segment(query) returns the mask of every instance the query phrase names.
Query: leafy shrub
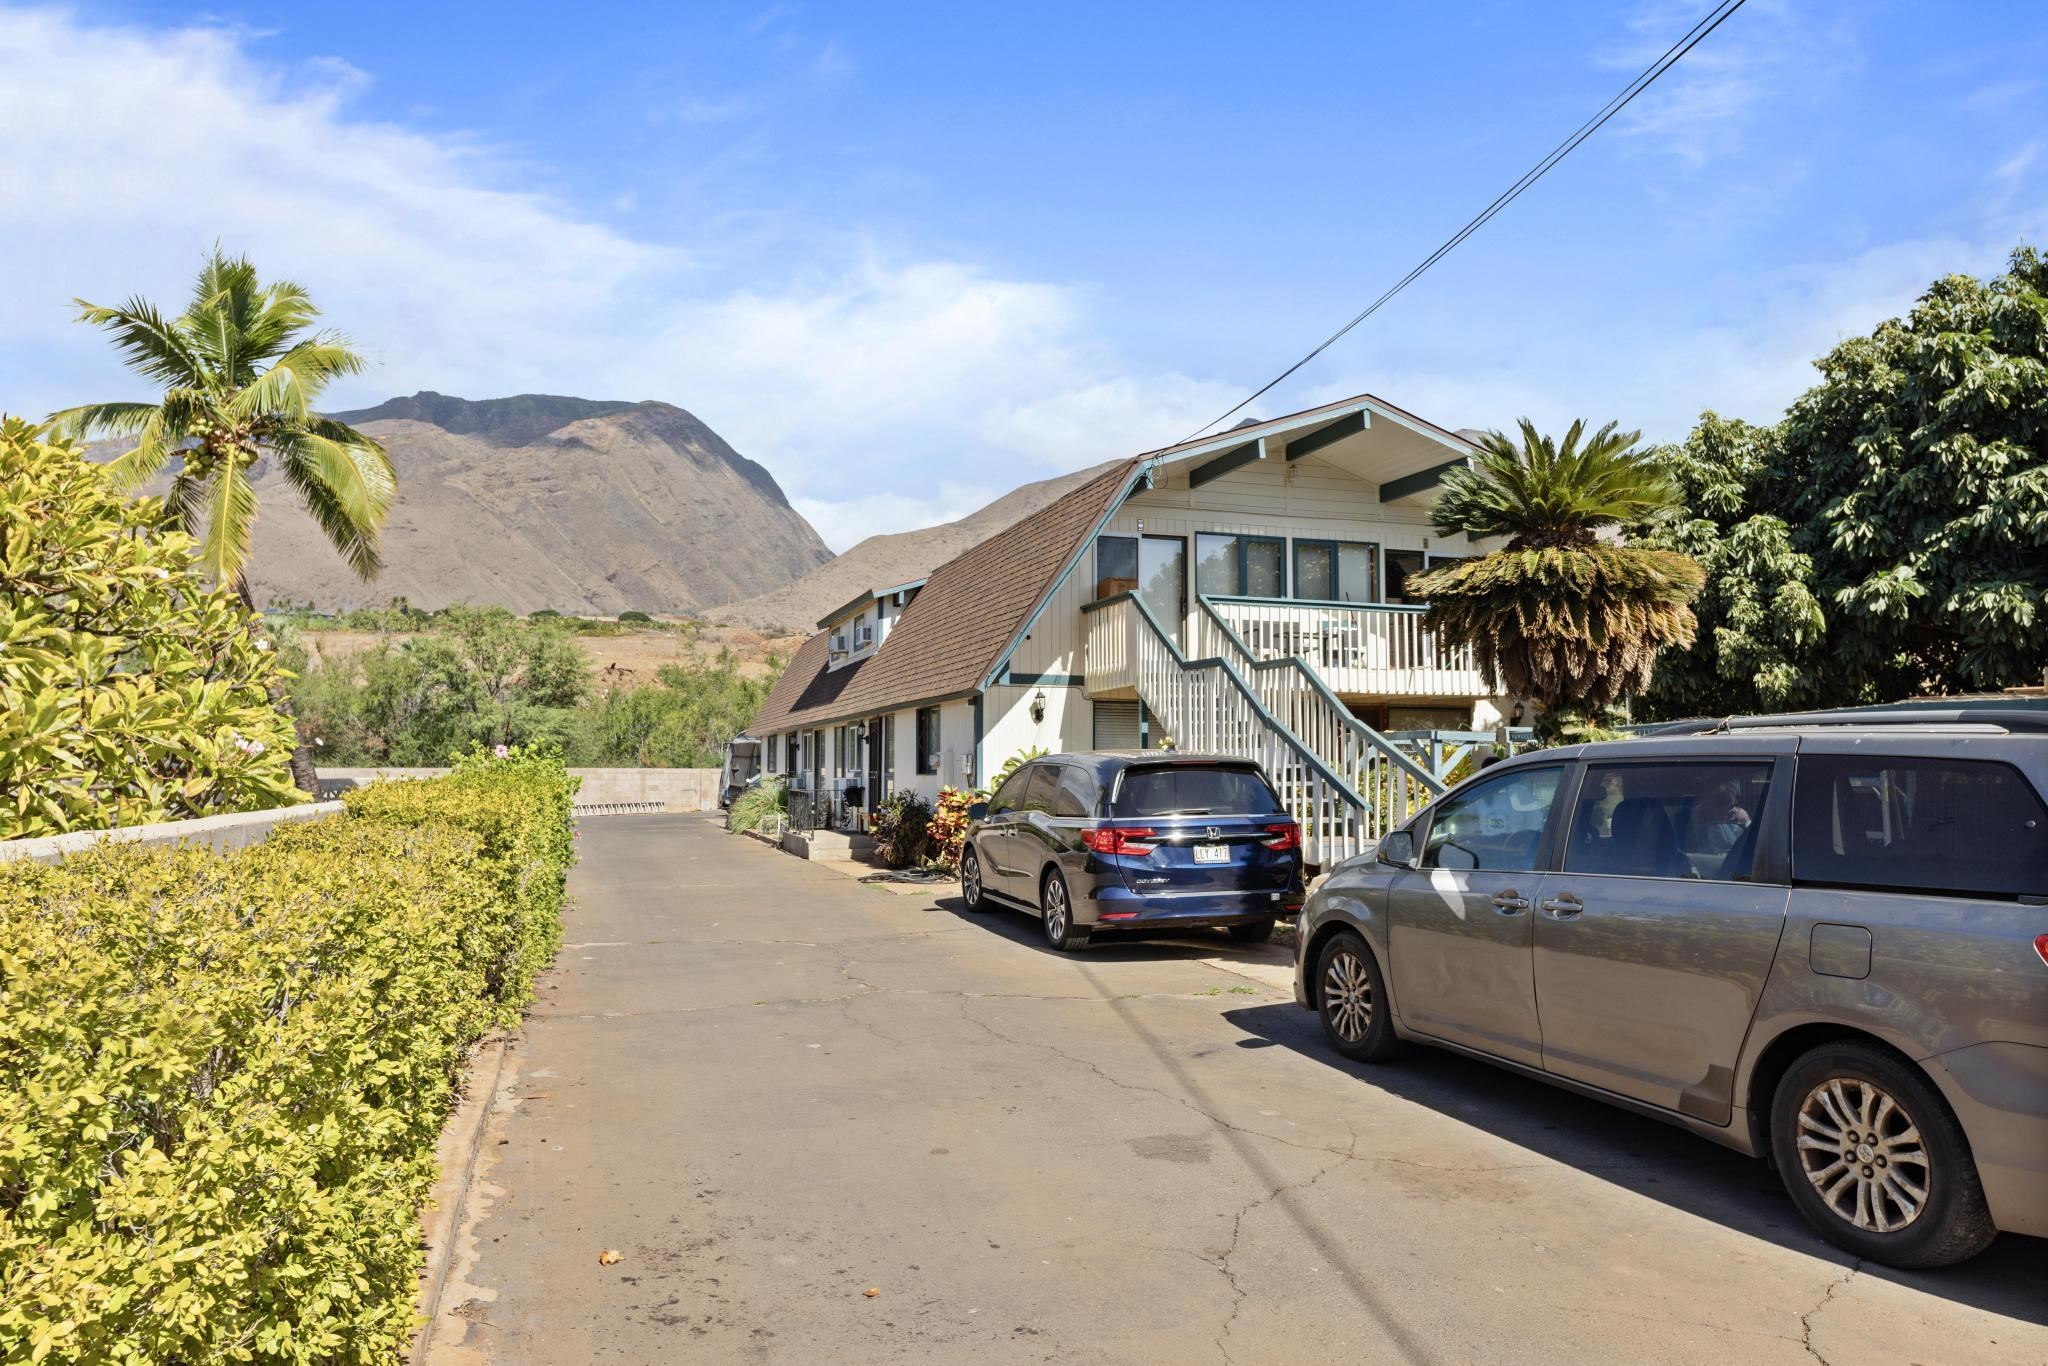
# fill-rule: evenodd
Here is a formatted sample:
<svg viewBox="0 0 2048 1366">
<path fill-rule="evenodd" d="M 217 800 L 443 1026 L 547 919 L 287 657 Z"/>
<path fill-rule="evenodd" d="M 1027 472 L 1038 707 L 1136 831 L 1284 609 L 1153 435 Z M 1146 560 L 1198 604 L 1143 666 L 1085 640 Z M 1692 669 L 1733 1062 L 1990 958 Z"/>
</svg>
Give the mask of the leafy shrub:
<svg viewBox="0 0 2048 1366">
<path fill-rule="evenodd" d="M 970 805 L 983 799 L 983 794 L 972 790 L 958 789 L 949 786 L 941 788 L 926 832 L 931 851 L 931 866 L 949 871 L 957 871 L 968 821 L 967 810 Z"/>
<path fill-rule="evenodd" d="M 933 806 L 916 792 L 898 792 L 885 799 L 877 810 L 873 832 L 877 852 L 888 867 L 900 869 L 912 867 L 925 861 L 928 851 L 928 830 L 934 814 Z"/>
<path fill-rule="evenodd" d="M 349 815 L 280 828 L 267 842 L 221 855 L 190 847 L 105 846 L 57 865 L 11 864 L 0 870 L 0 1360 L 334 1363 L 395 1361 L 412 1333 L 419 1262 L 417 1214 L 435 1176 L 434 1143 L 453 1099 L 466 1048 L 487 1029 L 514 1021 L 555 941 L 572 840 L 567 817 L 574 781 L 545 755 L 519 754 L 495 762 L 474 754 L 448 779 L 375 786 L 350 795 Z"/>
<path fill-rule="evenodd" d="M 290 805 L 301 799 L 290 779 L 293 727 L 269 702 L 266 689 L 281 676 L 260 624 L 230 592 L 208 587 L 195 565 L 191 537 L 176 529 L 159 499 L 123 500 L 103 471 L 70 443 L 37 441 L 25 422 L 0 421 L 0 839 Z"/>
<path fill-rule="evenodd" d="M 621 623 L 652 623 L 653 619 L 647 612 L 638 610 L 627 610 L 618 614 L 617 620 Z"/>
<path fill-rule="evenodd" d="M 728 814 L 728 829 L 737 832 L 760 831 L 779 824 L 787 809 L 787 785 L 783 777 L 768 775 L 734 799 Z"/>
</svg>

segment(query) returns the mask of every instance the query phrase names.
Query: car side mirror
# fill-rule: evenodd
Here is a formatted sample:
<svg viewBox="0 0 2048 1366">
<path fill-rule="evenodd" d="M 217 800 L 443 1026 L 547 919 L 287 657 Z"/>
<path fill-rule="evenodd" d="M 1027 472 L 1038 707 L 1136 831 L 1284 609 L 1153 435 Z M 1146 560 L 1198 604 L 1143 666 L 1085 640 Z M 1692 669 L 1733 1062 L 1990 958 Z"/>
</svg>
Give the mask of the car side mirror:
<svg viewBox="0 0 2048 1366">
<path fill-rule="evenodd" d="M 988 812 L 988 804 L 984 802 L 976 802 L 970 804 L 965 813 L 970 821 L 979 821 L 984 819 Z"/>
<path fill-rule="evenodd" d="M 1405 868 L 1413 868 L 1415 860 L 1414 838 L 1411 832 L 1404 830 L 1389 832 L 1381 839 L 1376 852 L 1376 861 L 1383 865 Z"/>
</svg>

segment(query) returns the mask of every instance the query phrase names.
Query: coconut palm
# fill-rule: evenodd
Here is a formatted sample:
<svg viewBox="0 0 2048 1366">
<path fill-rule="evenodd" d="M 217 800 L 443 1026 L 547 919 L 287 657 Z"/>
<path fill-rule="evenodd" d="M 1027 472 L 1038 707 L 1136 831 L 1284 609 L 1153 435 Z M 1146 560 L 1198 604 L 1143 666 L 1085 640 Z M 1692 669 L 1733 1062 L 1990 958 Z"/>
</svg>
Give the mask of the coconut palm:
<svg viewBox="0 0 2048 1366">
<path fill-rule="evenodd" d="M 172 467 L 166 501 L 199 543 L 202 567 L 254 609 L 247 573 L 258 502 L 252 472 L 267 455 L 353 570 L 367 580 L 380 569 L 380 534 L 396 493 L 396 478 L 385 450 L 369 436 L 315 412 L 313 406 L 332 379 L 360 372 L 364 360 L 337 333 L 310 330 L 320 313 L 302 287 L 282 280 L 263 285 L 249 259 L 228 259 L 217 246 L 201 269 L 185 312 L 171 319 L 139 296 L 116 308 L 76 300 L 79 320 L 107 331 L 129 368 L 163 389 L 157 401 L 89 404 L 52 414 L 46 425 L 69 436 L 131 438 L 136 444 L 110 465 L 117 484 L 133 491 Z M 303 789 L 314 785 L 310 750 L 302 743 L 295 757 L 294 774 Z"/>
<path fill-rule="evenodd" d="M 1506 547 L 1411 580 L 1427 601 L 1426 625 L 1447 648 L 1468 644 L 1507 691 L 1542 705 L 1544 730 L 1552 735 L 1597 708 L 1614 704 L 1647 687 L 1660 648 L 1691 645 L 1696 623 L 1689 605 L 1705 579 L 1696 561 L 1675 552 L 1634 548 L 1598 535 L 1604 529 L 1656 520 L 1679 510 L 1680 490 L 1636 444 L 1640 436 L 1609 423 L 1587 438 L 1582 420 L 1573 423 L 1560 444 L 1522 420 L 1519 441 L 1491 431 L 1468 467 L 1447 472 L 1432 518 L 1440 535 L 1507 539 Z"/>
</svg>

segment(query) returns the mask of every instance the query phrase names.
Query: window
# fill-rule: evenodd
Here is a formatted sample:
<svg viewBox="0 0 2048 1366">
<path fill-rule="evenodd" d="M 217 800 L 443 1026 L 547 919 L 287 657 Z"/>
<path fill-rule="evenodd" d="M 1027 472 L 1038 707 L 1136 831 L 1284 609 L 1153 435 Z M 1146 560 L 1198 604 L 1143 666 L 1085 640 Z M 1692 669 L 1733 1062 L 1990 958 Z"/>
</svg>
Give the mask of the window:
<svg viewBox="0 0 2048 1366">
<path fill-rule="evenodd" d="M 882 767 L 885 785 L 893 790 L 895 774 L 895 756 L 896 732 L 895 715 L 891 713 L 882 717 L 881 740 Z"/>
<path fill-rule="evenodd" d="M 1589 765 L 1579 793 L 1564 864 L 1566 871 L 1619 876 L 1751 881 L 1762 813 L 1774 771 L 1770 762 L 1712 763 Z"/>
<path fill-rule="evenodd" d="M 1410 576 L 1424 573 L 1426 556 L 1422 551 L 1390 550 L 1385 553 L 1386 573 L 1386 601 L 1390 603 L 1417 603 L 1422 600 L 1407 587 Z"/>
<path fill-rule="evenodd" d="M 860 744 L 862 728 L 856 725 L 834 728 L 834 759 L 838 773 L 849 775 L 858 773 L 860 769 Z"/>
<path fill-rule="evenodd" d="M 1030 781 L 1031 769 L 1027 766 L 1020 768 L 999 786 L 989 801 L 988 812 L 990 816 L 1017 809 Z"/>
<path fill-rule="evenodd" d="M 1247 767 L 1179 765 L 1131 768 L 1124 773 L 1115 798 L 1116 815 L 1127 817 L 1222 814 L 1239 815 L 1281 814 L 1280 802 L 1257 770 Z"/>
<path fill-rule="evenodd" d="M 1564 770 L 1558 766 L 1522 770 L 1481 782 L 1438 804 L 1431 818 L 1422 858 L 1423 867 L 1466 870 L 1535 871 L 1545 829 Z"/>
<path fill-rule="evenodd" d="M 1019 805 L 1020 809 L 1050 814 L 1053 806 L 1053 795 L 1059 780 L 1061 765 L 1041 763 L 1031 766 L 1030 782 Z"/>
<path fill-rule="evenodd" d="M 1811 885 L 1878 888 L 2003 899 L 2048 894 L 2048 809 L 2020 772 L 2003 763 L 1861 755 L 1808 754 L 1800 756 L 1794 792 L 1793 875 L 1795 882 Z"/>
<path fill-rule="evenodd" d="M 1220 596 L 1284 597 L 1286 589 L 1285 559 L 1286 543 L 1283 539 L 1202 532 L 1196 536 L 1197 591 L 1205 595 Z"/>
<path fill-rule="evenodd" d="M 1108 588 L 1113 582 L 1135 586 L 1139 578 L 1138 541 L 1136 537 L 1105 535 L 1098 538 L 1096 549 L 1096 585 L 1098 597 L 1125 590 Z"/>
<path fill-rule="evenodd" d="M 1294 597 L 1300 600 L 1357 603 L 1370 603 L 1378 600 L 1378 546 L 1368 543 L 1296 540 L 1294 548 Z"/>
<path fill-rule="evenodd" d="M 939 772 L 940 758 L 940 711 L 938 707 L 919 708 L 916 713 L 916 772 L 921 775 L 934 775 Z"/>
<path fill-rule="evenodd" d="M 1078 765 L 1068 765 L 1063 768 L 1053 799 L 1052 814 L 1057 817 L 1086 817 L 1094 815 L 1100 796 L 1100 786 L 1091 769 Z"/>
</svg>

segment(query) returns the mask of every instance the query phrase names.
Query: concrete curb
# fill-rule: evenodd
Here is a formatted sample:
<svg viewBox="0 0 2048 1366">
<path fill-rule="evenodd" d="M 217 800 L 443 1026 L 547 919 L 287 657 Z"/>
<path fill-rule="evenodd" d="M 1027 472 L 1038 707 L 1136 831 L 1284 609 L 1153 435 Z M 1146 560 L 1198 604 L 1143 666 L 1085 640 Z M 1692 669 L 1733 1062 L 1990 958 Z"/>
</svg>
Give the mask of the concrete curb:
<svg viewBox="0 0 2048 1366">
<path fill-rule="evenodd" d="M 342 814 L 344 807 L 340 801 L 326 801 L 254 812 L 231 813 L 188 820 L 62 834 L 0 842 L 0 863 L 27 860 L 51 863 L 90 849 L 103 842 L 157 844 L 193 842 L 221 851 L 262 842 L 277 825 Z"/>
<path fill-rule="evenodd" d="M 440 1176 L 421 1215 L 422 1240 L 427 1251 L 417 1312 L 422 1318 L 407 1359 L 414 1366 L 423 1366 L 431 1349 L 441 1310 L 440 1302 L 455 1258 L 457 1236 L 470 1190 L 474 1183 L 487 1126 L 513 1039 L 499 1035 L 481 1044 L 466 1071 L 464 1097 L 442 1132 L 436 1153 Z"/>
</svg>

